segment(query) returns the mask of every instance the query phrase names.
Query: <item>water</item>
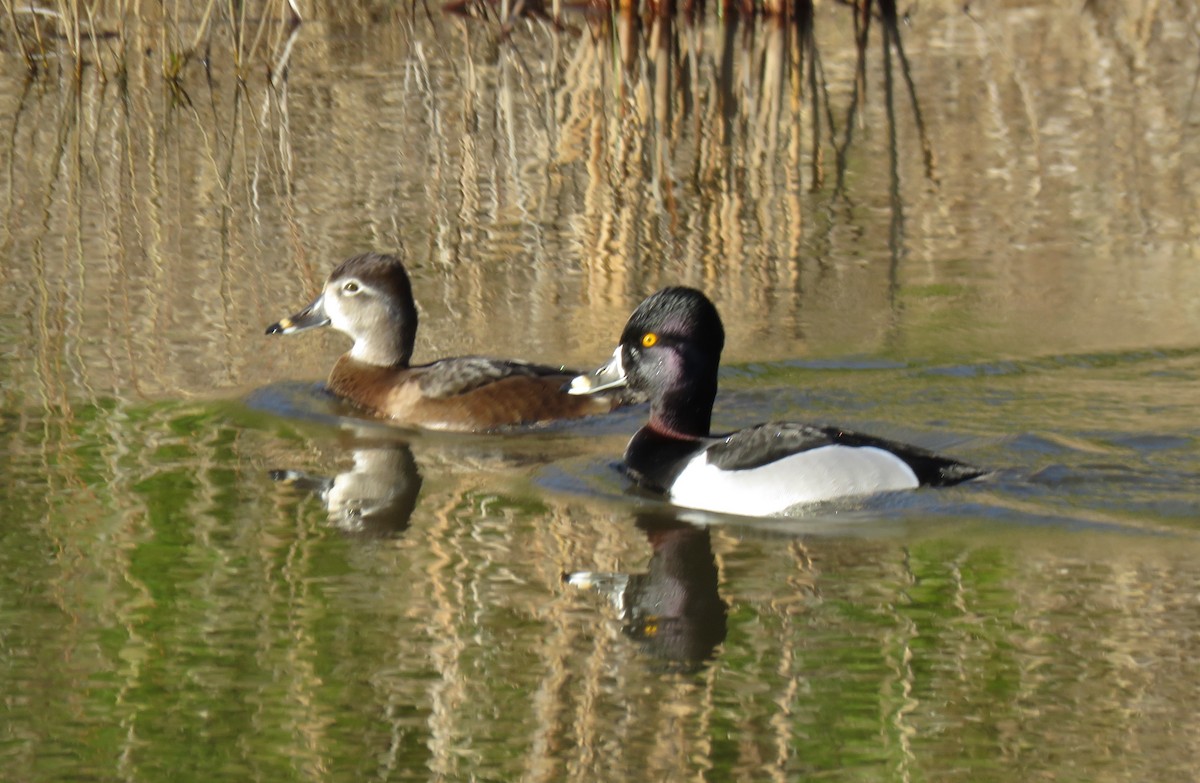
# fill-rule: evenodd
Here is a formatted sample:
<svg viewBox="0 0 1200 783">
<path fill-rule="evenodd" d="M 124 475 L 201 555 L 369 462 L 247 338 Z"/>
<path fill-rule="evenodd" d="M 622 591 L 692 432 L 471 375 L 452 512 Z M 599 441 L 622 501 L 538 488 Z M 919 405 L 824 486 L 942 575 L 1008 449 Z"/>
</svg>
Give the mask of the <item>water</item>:
<svg viewBox="0 0 1200 783">
<path fill-rule="evenodd" d="M 1186 8 L 1093 2 L 1086 10 L 921 4 L 901 29 L 926 143 L 895 52 L 888 72 L 876 21 L 857 102 L 852 24 L 838 5 L 818 9 L 813 47 L 769 23 L 632 28 L 573 35 L 521 24 L 504 43 L 488 24 L 316 8 L 293 42 L 286 79 L 269 86 L 256 65 L 241 84 L 220 49 L 167 90 L 154 57 L 132 60 L 125 80 L 24 78 L 19 57 L 4 49 L 0 296 L 0 674 L 0 767 L 11 780 L 647 780 L 1194 780 L 1200 767 L 1193 727 L 1198 692 L 1200 275 L 1197 228 L 1194 14 Z M 784 418 L 831 422 L 917 443 L 997 470 L 984 482 L 813 509 L 790 519 L 755 520 L 680 513 L 632 492 L 612 466 L 644 411 L 499 437 L 414 433 L 359 419 L 317 389 L 345 340 L 333 333 L 268 339 L 263 327 L 307 302 L 334 263 L 353 252 L 404 248 L 422 316 L 416 359 L 474 351 L 591 366 L 608 356 L 630 309 L 660 284 L 697 284 L 719 303 L 729 334 L 715 418 L 718 428 Z"/>
</svg>

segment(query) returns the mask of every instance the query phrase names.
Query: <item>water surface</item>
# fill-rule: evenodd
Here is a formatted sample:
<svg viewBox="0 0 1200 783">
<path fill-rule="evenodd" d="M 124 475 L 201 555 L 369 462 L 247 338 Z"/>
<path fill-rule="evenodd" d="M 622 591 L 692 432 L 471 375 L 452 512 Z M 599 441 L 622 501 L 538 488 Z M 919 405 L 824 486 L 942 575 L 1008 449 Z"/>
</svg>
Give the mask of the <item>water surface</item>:
<svg viewBox="0 0 1200 783">
<path fill-rule="evenodd" d="M 2 764 L 13 779 L 252 780 L 1195 780 L 1196 752 L 1200 325 L 1197 207 L 1194 20 L 1184 8 L 1093 2 L 1087 9 L 922 3 L 899 30 L 910 74 L 875 22 L 861 63 L 846 9 L 823 4 L 809 34 L 766 22 L 574 26 L 576 34 L 524 23 L 503 39 L 493 26 L 441 17 L 315 11 L 294 39 L 283 79 L 277 47 L 241 75 L 219 53 L 167 84 L 154 57 L 133 58 L 123 79 L 24 77 L 20 58 L 5 48 L 0 88 L 4 166 L 0 166 L 0 428 Z M 631 308 L 661 284 L 699 285 L 719 304 L 729 333 L 715 423 L 725 428 L 778 417 L 829 422 L 899 438 L 997 469 L 989 480 L 944 490 L 874 498 L 769 521 L 677 513 L 631 492 L 613 466 L 644 411 L 502 437 L 420 434 L 360 420 L 319 393 L 319 382 L 346 340 L 334 334 L 268 339 L 262 328 L 307 302 L 338 259 L 368 249 L 405 252 L 422 316 L 417 360 L 467 351 L 589 366 L 607 357 Z"/>
</svg>

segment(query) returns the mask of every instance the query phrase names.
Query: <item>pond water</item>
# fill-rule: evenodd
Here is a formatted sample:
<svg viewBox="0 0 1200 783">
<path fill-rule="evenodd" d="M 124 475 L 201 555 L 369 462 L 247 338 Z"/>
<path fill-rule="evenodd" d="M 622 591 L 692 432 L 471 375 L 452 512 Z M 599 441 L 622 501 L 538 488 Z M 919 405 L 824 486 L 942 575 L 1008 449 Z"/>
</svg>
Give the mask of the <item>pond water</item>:
<svg viewBox="0 0 1200 783">
<path fill-rule="evenodd" d="M 810 28 L 709 17 L 677 25 L 572 19 L 568 29 L 521 22 L 505 37 L 495 23 L 401 9 L 317 10 L 288 42 L 269 36 L 240 72 L 219 47 L 168 82 L 153 44 L 114 72 L 89 66 L 78 85 L 51 66 L 30 81 L 10 38 L 3 44 L 0 264 L 0 765 L 11 780 L 1197 780 L 1200 767 L 1200 210 L 1197 15 L 1186 3 L 920 3 L 891 36 L 875 18 L 861 50 L 846 6 L 821 3 Z M 473 352 L 590 367 L 607 357 L 631 308 L 662 284 L 698 285 L 717 301 L 729 333 L 714 424 L 723 429 L 775 418 L 830 422 L 916 443 L 997 470 L 987 481 L 843 504 L 767 521 L 680 513 L 631 492 L 613 466 L 645 410 L 499 437 L 415 433 L 364 420 L 320 394 L 320 380 L 347 342 L 336 333 L 267 338 L 263 328 L 307 302 L 337 260 L 368 249 L 405 253 L 422 316 L 416 359 Z"/>
</svg>

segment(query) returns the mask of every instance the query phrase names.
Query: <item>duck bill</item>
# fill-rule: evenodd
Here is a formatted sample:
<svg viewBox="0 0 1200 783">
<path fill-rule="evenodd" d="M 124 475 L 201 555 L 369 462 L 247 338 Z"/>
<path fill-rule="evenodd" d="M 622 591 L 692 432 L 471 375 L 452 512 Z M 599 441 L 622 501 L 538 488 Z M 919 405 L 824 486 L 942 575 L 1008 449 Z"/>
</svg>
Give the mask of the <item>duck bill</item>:
<svg viewBox="0 0 1200 783">
<path fill-rule="evenodd" d="M 266 334 L 292 334 L 327 325 L 331 322 L 324 306 L 324 295 L 322 294 L 306 307 L 289 317 L 284 318 L 266 328 Z"/>
<path fill-rule="evenodd" d="M 599 393 L 607 390 L 626 386 L 628 381 L 623 365 L 620 346 L 618 346 L 609 362 L 593 371 L 576 377 L 572 380 L 567 390 L 570 395 L 585 395 Z"/>
</svg>

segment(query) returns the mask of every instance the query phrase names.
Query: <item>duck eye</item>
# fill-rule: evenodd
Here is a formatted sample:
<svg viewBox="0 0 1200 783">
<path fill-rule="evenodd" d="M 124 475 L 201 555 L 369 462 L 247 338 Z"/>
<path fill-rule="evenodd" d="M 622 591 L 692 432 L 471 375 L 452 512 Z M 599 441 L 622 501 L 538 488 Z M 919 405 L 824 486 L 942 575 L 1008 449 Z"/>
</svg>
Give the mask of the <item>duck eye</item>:
<svg viewBox="0 0 1200 783">
<path fill-rule="evenodd" d="M 354 281 L 349 281 L 343 284 L 342 289 L 343 292 L 348 295 L 354 295 L 360 292 L 360 287 L 358 283 Z"/>
<path fill-rule="evenodd" d="M 652 347 L 658 342 L 658 335 L 652 332 L 644 334 L 641 341 L 642 345 L 647 348 Z"/>
</svg>

